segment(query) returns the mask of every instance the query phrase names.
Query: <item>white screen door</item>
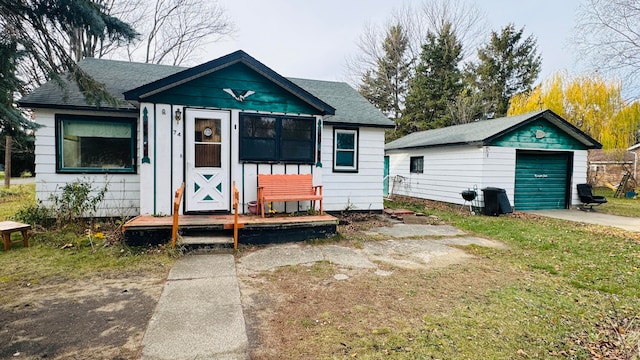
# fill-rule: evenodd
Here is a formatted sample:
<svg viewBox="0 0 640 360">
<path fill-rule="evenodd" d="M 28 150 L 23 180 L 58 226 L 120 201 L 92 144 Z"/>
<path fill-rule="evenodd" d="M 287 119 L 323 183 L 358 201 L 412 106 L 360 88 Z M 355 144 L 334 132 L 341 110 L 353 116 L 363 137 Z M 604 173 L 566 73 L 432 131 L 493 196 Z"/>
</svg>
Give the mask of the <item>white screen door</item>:
<svg viewBox="0 0 640 360">
<path fill-rule="evenodd" d="M 186 143 L 186 182 L 185 200 L 186 211 L 230 211 L 230 183 L 229 179 L 230 173 L 229 162 L 230 134 L 229 130 L 230 116 L 228 112 L 218 111 L 185 109 Z"/>
</svg>

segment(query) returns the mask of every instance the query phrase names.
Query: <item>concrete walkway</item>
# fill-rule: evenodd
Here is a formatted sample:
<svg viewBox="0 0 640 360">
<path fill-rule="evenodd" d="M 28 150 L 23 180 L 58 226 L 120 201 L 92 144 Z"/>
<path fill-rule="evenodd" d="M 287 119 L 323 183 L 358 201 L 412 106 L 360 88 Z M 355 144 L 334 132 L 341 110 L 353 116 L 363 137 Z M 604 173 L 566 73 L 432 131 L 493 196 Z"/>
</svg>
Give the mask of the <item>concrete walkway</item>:
<svg viewBox="0 0 640 360">
<path fill-rule="evenodd" d="M 460 230 L 449 226 L 417 225 L 396 224 L 392 227 L 371 228 L 367 233 L 389 236 L 387 241 L 367 242 L 361 250 L 334 245 L 312 246 L 301 244 L 287 244 L 267 247 L 245 255 L 238 262 L 238 271 L 233 255 L 212 254 L 208 255 L 188 255 L 178 260 L 171 270 L 156 308 L 143 339 L 143 358 L 148 360 L 183 359 L 203 359 L 244 360 L 250 358 L 248 342 L 237 275 L 237 271 L 241 273 L 268 270 L 290 265 L 328 261 L 346 268 L 358 268 L 370 270 L 381 276 L 390 276 L 392 272 L 378 270 L 377 262 L 386 262 L 396 267 L 413 269 L 418 268 L 446 266 L 463 261 L 471 257 L 462 250 L 450 245 L 476 245 L 499 248 L 503 248 L 503 244 L 485 239 L 465 236 Z M 640 232 L 640 218 L 632 218 L 575 210 L 550 210 L 546 211 L 530 211 L 529 213 L 572 221 L 617 227 L 629 231 Z M 339 280 L 348 278 L 347 273 L 334 276 Z"/>
<path fill-rule="evenodd" d="M 239 259 L 237 271 L 234 255 L 187 255 L 177 261 L 171 270 L 155 311 L 149 323 L 143 339 L 143 359 L 149 360 L 182 359 L 203 359 L 244 360 L 250 358 L 248 340 L 242 306 L 237 274 L 270 270 L 285 266 L 327 261 L 342 267 L 341 271 L 348 269 L 363 269 L 381 276 L 391 276 L 393 271 L 382 271 L 374 261 L 390 263 L 395 267 L 412 269 L 447 266 L 465 261 L 473 257 L 453 245 L 476 245 L 502 248 L 503 244 L 485 239 L 463 236 L 463 232 L 450 226 L 396 224 L 392 227 L 370 228 L 369 233 L 388 236 L 390 240 L 366 243 L 361 250 L 335 245 L 313 246 L 299 243 L 268 246 L 244 255 Z M 334 276 L 338 281 L 350 277 L 345 272 Z"/>
<path fill-rule="evenodd" d="M 178 359 L 249 359 L 247 336 L 235 266 L 234 256 L 226 254 L 212 254 L 210 255 L 188 255 L 178 260 L 172 268 L 154 313 L 150 321 L 143 339 L 143 359 L 153 360 Z"/>
<path fill-rule="evenodd" d="M 598 225 L 610 226 L 633 232 L 640 232 L 640 218 L 627 217 L 605 214 L 595 211 L 587 211 L 575 210 L 548 210 L 526 211 L 529 213 L 549 217 L 572 221 Z"/>
</svg>

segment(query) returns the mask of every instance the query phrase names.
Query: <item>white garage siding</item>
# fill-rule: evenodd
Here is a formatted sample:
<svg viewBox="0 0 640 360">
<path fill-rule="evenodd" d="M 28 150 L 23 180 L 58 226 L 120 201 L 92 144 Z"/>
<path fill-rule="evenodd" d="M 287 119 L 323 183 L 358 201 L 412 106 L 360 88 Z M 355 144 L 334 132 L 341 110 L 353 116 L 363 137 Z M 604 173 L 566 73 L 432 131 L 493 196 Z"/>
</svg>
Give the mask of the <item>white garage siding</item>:
<svg viewBox="0 0 640 360">
<path fill-rule="evenodd" d="M 56 174 L 55 113 L 51 110 L 37 110 L 35 122 L 43 126 L 36 130 L 36 151 L 35 155 L 36 187 L 36 199 L 46 205 L 50 204 L 50 195 L 60 193 L 62 187 L 69 183 L 79 180 L 90 182 L 95 190 L 107 185 L 108 191 L 103 202 L 99 206 L 96 216 L 121 217 L 139 215 L 140 205 L 139 197 L 140 191 L 140 182 L 138 174 Z M 63 114 L 108 116 L 108 114 L 95 112 L 65 111 Z M 117 114 L 113 116 L 122 116 L 122 114 Z"/>
<path fill-rule="evenodd" d="M 512 207 L 514 204 L 515 177 L 516 155 L 516 149 L 505 147 L 483 147 L 482 154 L 482 181 L 478 188 L 480 205 L 484 207 L 484 202 L 482 188 L 493 187 L 505 189 L 508 199 Z"/>
<path fill-rule="evenodd" d="M 358 131 L 358 173 L 333 172 L 333 126 L 325 124 L 322 139 L 322 178 L 325 210 L 330 211 L 354 210 L 359 211 L 381 211 L 383 207 L 383 178 L 384 156 L 384 128 L 374 128 L 360 127 Z M 339 129 L 344 127 L 335 126 Z"/>
<path fill-rule="evenodd" d="M 482 170 L 482 148 L 474 146 L 447 147 L 400 150 L 391 150 L 387 152 L 389 159 L 390 192 L 395 195 L 402 195 L 445 202 L 462 204 L 464 201 L 460 194 L 464 190 L 473 189 L 474 185 L 481 188 Z M 410 157 L 424 156 L 424 170 L 422 174 L 410 172 Z"/>
<path fill-rule="evenodd" d="M 464 205 L 464 200 L 461 196 L 461 191 L 477 187 L 480 205 L 484 207 L 482 188 L 491 187 L 504 188 L 513 207 L 515 186 L 515 169 L 516 149 L 507 147 L 450 146 L 445 147 L 399 150 L 390 150 L 386 152 L 389 158 L 390 191 L 394 194 Z M 586 182 L 586 172 L 587 150 L 573 150 L 573 173 L 571 185 L 572 198 L 571 205 L 576 206 L 580 204 L 576 189 L 577 184 Z M 424 170 L 423 174 L 409 173 L 410 158 L 416 156 L 424 156 Z"/>
<path fill-rule="evenodd" d="M 572 195 L 571 196 L 571 204 L 574 208 L 582 204 L 577 193 L 577 184 L 587 183 L 587 160 L 588 150 L 574 150 L 573 161 L 572 178 L 570 190 Z"/>
</svg>

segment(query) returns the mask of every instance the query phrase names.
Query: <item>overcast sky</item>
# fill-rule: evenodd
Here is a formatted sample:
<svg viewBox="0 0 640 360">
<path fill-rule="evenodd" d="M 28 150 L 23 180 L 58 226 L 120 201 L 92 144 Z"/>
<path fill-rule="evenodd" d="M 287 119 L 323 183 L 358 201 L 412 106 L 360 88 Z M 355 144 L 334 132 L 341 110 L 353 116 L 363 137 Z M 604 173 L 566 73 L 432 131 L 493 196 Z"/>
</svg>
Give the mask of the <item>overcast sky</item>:
<svg viewBox="0 0 640 360">
<path fill-rule="evenodd" d="M 221 5 L 227 9 L 227 13 L 238 29 L 233 39 L 221 41 L 207 47 L 207 52 L 201 55 L 201 63 L 241 49 L 283 76 L 325 80 L 347 81 L 346 59 L 357 53 L 356 44 L 367 23 L 383 25 L 394 8 L 401 8 L 405 1 L 379 0 L 218 0 Z M 556 71 L 566 69 L 573 73 L 576 68 L 574 54 L 568 45 L 575 21 L 575 12 L 581 0 L 476 0 L 477 6 L 485 12 L 491 30 L 498 30 L 512 22 L 518 29 L 525 26 L 525 35 L 534 35 L 537 39 L 538 48 L 543 58 L 542 80 Z M 423 1 L 407 0 L 412 4 L 419 4 Z"/>
</svg>

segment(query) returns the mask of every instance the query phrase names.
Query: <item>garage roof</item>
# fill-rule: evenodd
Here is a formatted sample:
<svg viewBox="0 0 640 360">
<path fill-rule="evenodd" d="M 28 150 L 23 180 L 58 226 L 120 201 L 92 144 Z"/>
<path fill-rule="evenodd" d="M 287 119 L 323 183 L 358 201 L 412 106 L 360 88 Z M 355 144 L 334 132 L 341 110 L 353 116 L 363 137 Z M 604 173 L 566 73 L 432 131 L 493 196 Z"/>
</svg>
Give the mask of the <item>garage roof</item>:
<svg viewBox="0 0 640 360">
<path fill-rule="evenodd" d="M 589 149 L 598 149 L 603 147 L 600 143 L 550 110 L 543 110 L 535 112 L 489 120 L 483 120 L 470 123 L 412 133 L 389 143 L 385 144 L 385 150 L 407 149 L 459 145 L 488 145 L 494 140 L 531 122 L 540 119 L 544 119 L 555 125 Z"/>
</svg>

